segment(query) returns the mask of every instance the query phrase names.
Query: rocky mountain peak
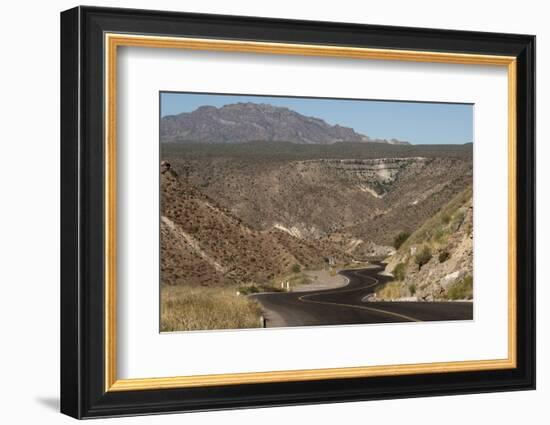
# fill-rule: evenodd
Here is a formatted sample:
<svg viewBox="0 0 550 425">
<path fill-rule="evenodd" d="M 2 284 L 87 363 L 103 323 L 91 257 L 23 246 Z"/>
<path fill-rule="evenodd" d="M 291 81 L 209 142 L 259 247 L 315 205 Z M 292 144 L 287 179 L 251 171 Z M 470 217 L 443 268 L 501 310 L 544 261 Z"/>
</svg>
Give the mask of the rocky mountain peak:
<svg viewBox="0 0 550 425">
<path fill-rule="evenodd" d="M 397 141 L 373 140 L 351 128 L 338 125 L 331 125 L 319 118 L 306 116 L 285 107 L 279 107 L 264 103 L 242 102 L 217 107 L 205 105 L 191 112 L 162 117 L 160 125 L 161 141 L 166 142 L 232 143 L 243 143 L 255 141 L 278 142 L 283 141 L 301 144 L 331 144 L 339 142 L 369 142 L 374 141 L 380 143 L 407 143 Z"/>
</svg>

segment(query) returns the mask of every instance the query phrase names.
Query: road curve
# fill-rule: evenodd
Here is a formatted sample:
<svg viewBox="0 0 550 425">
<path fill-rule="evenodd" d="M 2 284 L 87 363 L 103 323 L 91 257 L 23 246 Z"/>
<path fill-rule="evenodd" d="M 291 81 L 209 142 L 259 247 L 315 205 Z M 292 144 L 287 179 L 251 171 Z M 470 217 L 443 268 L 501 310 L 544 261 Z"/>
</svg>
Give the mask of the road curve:
<svg viewBox="0 0 550 425">
<path fill-rule="evenodd" d="M 327 325 L 360 324 L 431 321 L 468 320 L 473 319 L 473 302 L 368 302 L 362 301 L 366 296 L 373 293 L 377 287 L 389 281 L 391 277 L 379 275 L 381 265 L 376 263 L 374 268 L 342 270 L 338 272 L 349 280 L 348 284 L 341 288 L 301 292 L 262 293 L 253 295 L 268 313 L 267 327 L 284 326 L 304 326 Z M 278 321 L 268 319 L 274 316 L 279 317 Z"/>
</svg>

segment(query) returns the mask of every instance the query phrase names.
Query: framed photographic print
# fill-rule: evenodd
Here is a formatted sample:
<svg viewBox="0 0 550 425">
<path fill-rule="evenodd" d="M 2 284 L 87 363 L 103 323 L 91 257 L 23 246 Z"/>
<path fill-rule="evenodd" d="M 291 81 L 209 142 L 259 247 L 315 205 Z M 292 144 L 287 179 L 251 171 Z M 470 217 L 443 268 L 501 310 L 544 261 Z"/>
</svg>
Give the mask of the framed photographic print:
<svg viewBox="0 0 550 425">
<path fill-rule="evenodd" d="M 61 192 L 62 196 L 61 367 L 61 411 L 79 418 L 531 389 L 535 387 L 535 267 L 534 36 L 86 7 L 78 7 L 61 13 Z"/>
</svg>

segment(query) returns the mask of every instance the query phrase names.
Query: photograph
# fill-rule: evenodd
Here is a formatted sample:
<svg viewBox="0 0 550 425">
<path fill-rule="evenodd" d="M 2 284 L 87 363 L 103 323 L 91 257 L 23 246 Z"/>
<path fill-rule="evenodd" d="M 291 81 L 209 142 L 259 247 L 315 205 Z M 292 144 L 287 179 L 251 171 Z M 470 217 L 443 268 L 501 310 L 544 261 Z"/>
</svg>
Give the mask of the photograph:
<svg viewBox="0 0 550 425">
<path fill-rule="evenodd" d="M 474 104 L 386 100 L 178 92 L 159 92 L 160 206 L 160 332 L 287 327 L 350 325 L 473 320 L 474 287 L 473 274 L 474 229 L 473 174 Z"/>
</svg>

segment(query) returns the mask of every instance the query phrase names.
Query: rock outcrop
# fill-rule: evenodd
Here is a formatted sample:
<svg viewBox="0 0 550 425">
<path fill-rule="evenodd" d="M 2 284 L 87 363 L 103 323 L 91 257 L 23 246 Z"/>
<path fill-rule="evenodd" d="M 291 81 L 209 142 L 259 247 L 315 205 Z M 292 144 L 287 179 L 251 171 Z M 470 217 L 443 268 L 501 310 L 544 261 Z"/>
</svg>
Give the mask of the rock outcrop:
<svg viewBox="0 0 550 425">
<path fill-rule="evenodd" d="M 471 186 L 456 197 L 441 209 L 441 211 L 428 221 L 409 237 L 393 256 L 389 258 L 385 271 L 394 275 L 395 281 L 387 285 L 386 290 L 382 289 L 377 294 L 377 299 L 394 299 L 404 297 L 415 297 L 419 300 L 427 301 L 455 299 L 471 299 L 473 295 L 473 216 L 472 191 Z"/>
</svg>

